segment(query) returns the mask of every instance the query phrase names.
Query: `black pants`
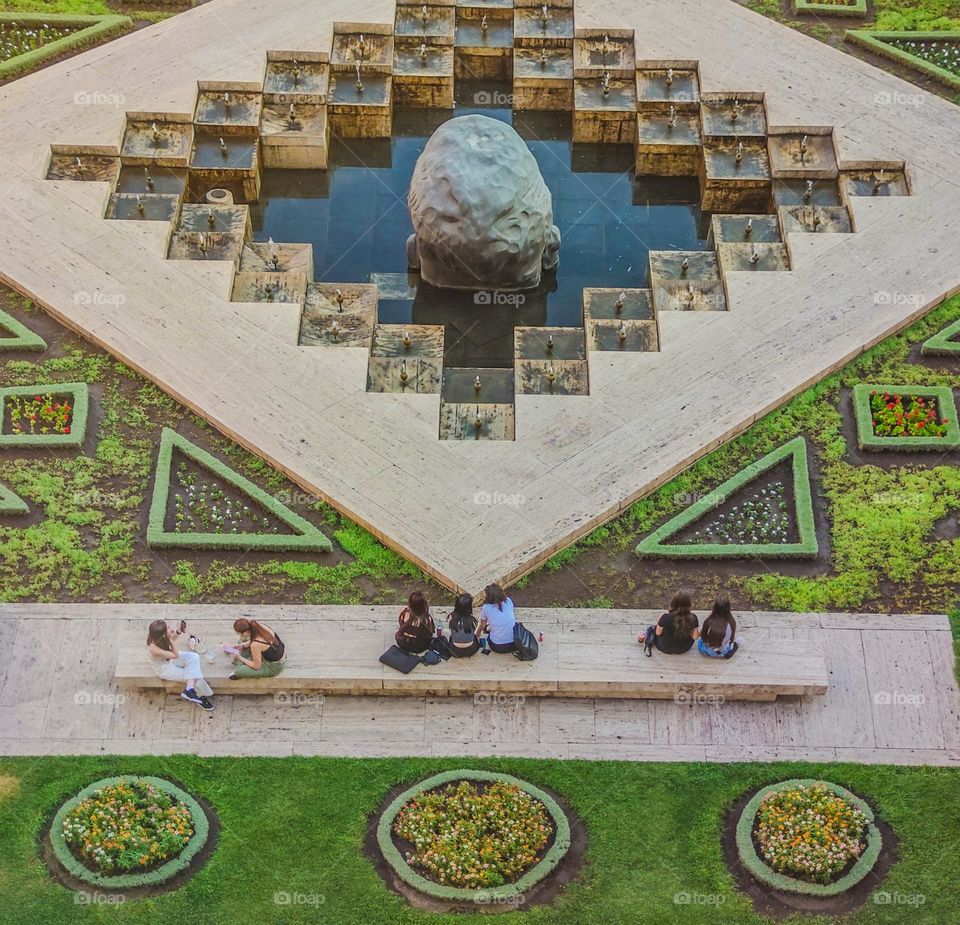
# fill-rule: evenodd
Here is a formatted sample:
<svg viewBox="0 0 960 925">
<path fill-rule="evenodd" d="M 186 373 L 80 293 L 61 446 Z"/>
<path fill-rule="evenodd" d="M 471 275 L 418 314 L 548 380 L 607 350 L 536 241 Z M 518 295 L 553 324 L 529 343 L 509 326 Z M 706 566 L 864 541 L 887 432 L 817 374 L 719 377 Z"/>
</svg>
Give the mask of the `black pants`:
<svg viewBox="0 0 960 925">
<path fill-rule="evenodd" d="M 491 651 L 497 653 L 509 653 L 515 651 L 515 644 L 512 642 L 505 644 L 501 644 L 495 643 L 488 638 L 488 644 Z"/>
<path fill-rule="evenodd" d="M 459 647 L 449 643 L 449 649 L 452 657 L 459 658 L 469 657 L 475 655 L 480 649 L 479 641 L 475 638 L 471 645 L 464 647 Z"/>
</svg>

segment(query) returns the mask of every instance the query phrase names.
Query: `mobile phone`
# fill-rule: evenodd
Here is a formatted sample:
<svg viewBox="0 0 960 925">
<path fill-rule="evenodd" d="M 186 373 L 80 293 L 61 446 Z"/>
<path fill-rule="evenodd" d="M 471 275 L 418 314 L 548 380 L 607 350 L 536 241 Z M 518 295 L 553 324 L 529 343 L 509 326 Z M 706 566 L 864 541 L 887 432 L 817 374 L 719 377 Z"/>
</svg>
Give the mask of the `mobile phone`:
<svg viewBox="0 0 960 925">
<path fill-rule="evenodd" d="M 185 620 L 181 620 L 178 629 L 179 633 L 183 633 L 186 631 L 187 625 Z"/>
</svg>

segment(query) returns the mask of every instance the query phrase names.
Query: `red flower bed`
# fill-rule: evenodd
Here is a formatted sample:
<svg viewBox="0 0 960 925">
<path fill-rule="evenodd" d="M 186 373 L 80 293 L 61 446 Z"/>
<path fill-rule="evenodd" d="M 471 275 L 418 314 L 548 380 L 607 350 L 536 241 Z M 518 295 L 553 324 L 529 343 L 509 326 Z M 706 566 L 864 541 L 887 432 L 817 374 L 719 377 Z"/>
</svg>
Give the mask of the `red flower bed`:
<svg viewBox="0 0 960 925">
<path fill-rule="evenodd" d="M 53 393 L 29 397 L 9 396 L 6 401 L 6 410 L 10 424 L 9 433 L 15 435 L 54 434 L 70 435 L 73 412 L 73 407 L 69 401 Z"/>
<path fill-rule="evenodd" d="M 948 419 L 941 417 L 936 399 L 875 391 L 871 391 L 870 404 L 874 434 L 881 437 L 944 437 L 947 433 Z"/>
</svg>

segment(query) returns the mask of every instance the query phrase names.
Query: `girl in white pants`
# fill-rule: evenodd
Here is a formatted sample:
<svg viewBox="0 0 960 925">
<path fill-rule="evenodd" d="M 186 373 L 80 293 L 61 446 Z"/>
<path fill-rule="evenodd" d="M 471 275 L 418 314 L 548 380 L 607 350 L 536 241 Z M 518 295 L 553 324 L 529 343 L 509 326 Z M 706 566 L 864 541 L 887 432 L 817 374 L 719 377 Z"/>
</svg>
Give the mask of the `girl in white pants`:
<svg viewBox="0 0 960 925">
<path fill-rule="evenodd" d="M 149 657 L 159 678 L 169 681 L 184 682 L 186 686 L 180 697 L 196 704 L 208 712 L 213 710 L 213 704 L 210 698 L 213 692 L 203 676 L 199 655 L 192 651 L 179 651 L 175 643 L 183 631 L 169 625 L 163 619 L 151 622 L 148 632 L 147 645 Z"/>
</svg>

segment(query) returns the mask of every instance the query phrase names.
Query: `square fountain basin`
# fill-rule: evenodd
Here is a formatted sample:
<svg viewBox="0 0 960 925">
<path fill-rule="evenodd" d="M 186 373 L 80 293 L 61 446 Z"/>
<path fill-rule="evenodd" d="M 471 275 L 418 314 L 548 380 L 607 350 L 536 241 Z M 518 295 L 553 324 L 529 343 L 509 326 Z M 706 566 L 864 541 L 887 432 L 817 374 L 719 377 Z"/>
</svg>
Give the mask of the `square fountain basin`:
<svg viewBox="0 0 960 925">
<path fill-rule="evenodd" d="M 441 393 L 443 402 L 462 404 L 511 404 L 514 399 L 514 370 L 503 368 L 446 368 L 443 372 L 443 381 Z M 481 388 L 478 393 L 475 387 L 475 380 L 478 375 L 481 380 Z"/>
<path fill-rule="evenodd" d="M 710 281 L 719 281 L 720 275 L 716 254 L 711 251 L 652 251 L 649 255 L 649 275 L 653 282 L 674 280 L 685 285 L 687 281 L 705 280 Z M 685 273 L 682 267 L 684 259 L 689 263 Z"/>
<path fill-rule="evenodd" d="M 268 242 L 248 242 L 243 249 L 240 267 L 240 271 L 271 272 L 288 273 L 294 271 L 304 274 L 308 280 L 312 280 L 314 273 L 313 248 L 311 244 L 291 243 L 275 243 L 271 246 Z M 276 265 L 272 262 L 271 253 L 278 257 Z"/>
<path fill-rule="evenodd" d="M 543 47 L 572 47 L 574 40 L 574 13 L 572 8 L 562 9 L 548 5 L 548 17 L 546 23 L 542 20 L 540 7 L 517 7 L 514 12 L 514 33 L 516 44 L 520 46 Z"/>
<path fill-rule="evenodd" d="M 202 89 L 198 95 L 194 121 L 199 127 L 206 127 L 221 134 L 256 134 L 259 128 L 262 100 L 262 93 L 245 90 L 233 90 L 228 89 Z M 229 94 L 230 100 L 229 105 L 224 98 L 225 94 Z"/>
<path fill-rule="evenodd" d="M 670 126 L 670 115 L 665 112 L 639 111 L 638 116 L 638 146 L 648 147 L 652 150 L 662 149 L 667 150 L 672 147 L 701 147 L 700 123 L 695 113 L 676 111 L 674 126 Z"/>
<path fill-rule="evenodd" d="M 428 16 L 425 24 L 422 18 L 422 3 L 415 5 L 397 5 L 394 32 L 396 38 L 407 37 L 429 42 L 430 38 L 453 38 L 455 31 L 455 11 L 453 7 L 428 7 Z"/>
<path fill-rule="evenodd" d="M 762 101 L 746 99 L 732 95 L 711 93 L 702 95 L 701 104 L 701 113 L 702 129 L 704 137 L 740 138 L 757 137 L 761 138 L 767 136 L 767 125 L 765 109 Z M 733 119 L 736 101 L 740 104 L 739 114 Z"/>
<path fill-rule="evenodd" d="M 731 271 L 755 272 L 760 271 L 785 271 L 790 269 L 789 258 L 785 244 L 773 242 L 752 242 L 750 243 L 722 243 L 717 246 L 718 260 L 724 274 Z M 760 258 L 755 262 L 751 262 L 753 253 Z"/>
<path fill-rule="evenodd" d="M 517 394 L 556 395 L 589 395 L 588 363 L 584 360 L 550 360 L 522 359 L 517 362 L 515 377 Z"/>
<path fill-rule="evenodd" d="M 110 199 L 105 217 L 108 219 L 123 220 L 156 221 L 172 221 L 176 218 L 180 203 L 180 195 L 170 194 L 140 194 L 114 193 Z M 141 205 L 144 212 L 138 211 Z"/>
<path fill-rule="evenodd" d="M 487 31 L 482 29 L 482 17 L 478 16 L 475 18 L 458 14 L 455 35 L 455 47 L 473 53 L 479 53 L 483 50 L 494 49 L 512 49 L 514 45 L 513 20 L 511 16 L 501 16 L 495 11 L 487 14 Z"/>
<path fill-rule="evenodd" d="M 546 49 L 546 63 L 542 64 L 540 47 L 517 47 L 514 52 L 514 81 L 522 81 L 525 86 L 541 86 L 548 87 L 562 84 L 570 89 L 572 106 L 572 92 L 574 72 L 572 51 L 568 48 L 556 47 Z"/>
<path fill-rule="evenodd" d="M 636 83 L 636 58 L 634 42 L 634 34 L 632 30 L 577 29 L 574 41 L 574 55 L 575 73 L 577 77 L 587 77 L 599 75 L 608 71 L 612 77 L 624 78 Z M 607 41 L 606 52 L 604 48 L 605 37 Z"/>
<path fill-rule="evenodd" d="M 426 60 L 420 58 L 420 42 L 408 43 L 398 41 L 395 48 L 394 69 L 394 82 L 397 86 L 414 78 L 431 79 L 435 82 L 444 79 L 452 81 L 454 73 L 454 52 L 452 46 L 426 43 Z"/>
<path fill-rule="evenodd" d="M 444 348 L 444 325 L 396 324 L 377 324 L 374 333 L 371 355 L 377 357 L 404 359 L 410 359 L 416 357 L 438 359 L 442 361 Z M 409 347 L 404 345 L 403 340 L 405 335 L 410 339 Z"/>
<path fill-rule="evenodd" d="M 518 362 L 524 360 L 543 361 L 548 364 L 557 361 L 586 360 L 585 330 L 581 328 L 549 327 L 524 327 L 518 326 L 515 330 L 515 358 Z M 553 337 L 553 348 L 549 349 L 549 337 Z"/>
<path fill-rule="evenodd" d="M 593 320 L 588 323 L 589 350 L 600 352 L 659 352 L 659 336 L 656 322 L 641 320 L 614 320 Z M 626 338 L 621 340 L 621 325 Z"/>
<path fill-rule="evenodd" d="M 391 78 L 387 75 L 362 72 L 361 77 L 364 89 L 361 93 L 356 87 L 356 76 L 354 72 L 332 73 L 328 105 L 342 112 L 378 107 L 389 107 L 391 103 Z"/>
<path fill-rule="evenodd" d="M 784 233 L 853 233 L 850 215 L 846 206 L 793 205 L 779 207 L 780 222 Z"/>
<path fill-rule="evenodd" d="M 575 112 L 601 112 L 630 113 L 635 122 L 636 114 L 635 84 L 631 81 L 620 79 L 614 79 L 610 82 L 608 95 L 604 96 L 602 90 L 602 79 L 598 77 L 588 78 L 577 77 L 574 85 Z"/>
<path fill-rule="evenodd" d="M 223 140 L 226 145 L 226 152 L 220 147 L 220 137 L 214 134 L 198 133 L 195 139 L 190 162 L 190 170 L 207 172 L 212 171 L 217 175 L 226 174 L 250 175 L 257 170 L 258 139 L 238 136 L 224 136 Z"/>
<path fill-rule="evenodd" d="M 377 356 L 371 355 L 368 361 L 368 369 L 366 391 L 378 393 L 396 393 L 435 394 L 440 393 L 442 377 L 442 359 L 423 356 L 398 357 L 394 356 Z M 403 379 L 404 370 L 407 378 Z"/>
<path fill-rule="evenodd" d="M 301 271 L 283 272 L 241 270 L 235 274 L 231 297 L 231 301 L 237 302 L 292 303 L 303 303 L 308 281 L 306 275 Z"/>
<path fill-rule="evenodd" d="M 394 47 L 393 24 L 367 23 L 336 23 L 330 59 L 332 69 L 352 71 L 359 61 L 364 70 L 370 69 L 388 74 L 393 61 Z M 364 46 L 361 50 L 361 36 Z"/>
<path fill-rule="evenodd" d="M 765 141 L 760 139 L 742 140 L 744 144 L 742 159 L 738 165 L 736 158 L 737 143 L 732 140 L 704 140 L 704 156 L 706 176 L 707 180 L 746 181 L 769 181 L 771 177 L 770 166 Z"/>
<path fill-rule="evenodd" d="M 159 194 L 170 194 L 180 196 L 186 188 L 187 178 L 187 169 L 161 167 L 146 167 L 128 165 L 121 168 L 118 176 L 116 189 L 117 193 L 149 195 L 154 193 Z M 153 182 L 152 190 L 147 183 L 147 171 Z"/>
<path fill-rule="evenodd" d="M 252 226 L 249 207 L 244 205 L 215 205 L 203 203 L 189 203 L 183 205 L 176 231 L 181 232 L 208 233 L 223 233 L 236 235 L 244 239 L 250 236 Z"/>
<path fill-rule="evenodd" d="M 507 440 L 511 441 L 515 439 L 515 409 L 512 403 L 495 404 L 455 403 L 441 401 L 439 435 L 442 440 L 454 439 L 465 440 Z M 474 425 L 478 413 L 482 419 L 480 430 Z"/>
<path fill-rule="evenodd" d="M 822 206 L 843 205 L 838 181 L 834 179 L 817 179 L 813 181 L 810 199 L 806 200 L 807 188 L 807 181 L 802 179 L 778 179 L 773 185 L 774 201 L 776 206 L 812 204 Z"/>
<path fill-rule="evenodd" d="M 638 69 L 636 78 L 638 105 L 641 110 L 649 109 L 666 110 L 673 104 L 678 110 L 695 109 L 700 99 L 699 78 L 696 69 L 673 68 L 673 84 L 667 84 L 668 74 L 668 67 L 656 68 L 643 67 Z"/>
<path fill-rule="evenodd" d="M 120 162 L 117 156 L 98 154 L 80 154 L 53 153 L 45 179 L 53 180 L 88 181 L 114 183 L 120 170 Z M 76 164 L 78 156 L 81 162 L 79 166 Z"/>
<path fill-rule="evenodd" d="M 836 178 L 839 172 L 832 134 L 817 135 L 807 134 L 806 151 L 801 154 L 801 145 L 804 134 L 800 132 L 771 135 L 768 140 L 769 153 L 772 173 L 775 178 L 808 178 L 827 179 Z"/>
<path fill-rule="evenodd" d="M 323 104 L 307 103 L 271 102 L 264 104 L 260 131 L 262 144 L 267 145 L 292 145 L 301 144 L 314 146 L 319 145 L 325 146 L 328 138 L 327 106 Z M 294 108 L 295 121 L 290 122 L 289 111 L 292 104 Z"/>
<path fill-rule="evenodd" d="M 595 320 L 630 321 L 635 320 L 654 321 L 654 312 L 651 289 L 630 289 L 588 288 L 583 290 L 584 317 L 585 321 Z M 623 306 L 618 311 L 617 304 L 621 291 L 625 296 Z"/>
<path fill-rule="evenodd" d="M 906 175 L 902 165 L 892 169 L 888 168 L 882 169 L 882 177 L 880 168 L 873 168 L 860 170 L 852 169 L 840 172 L 840 181 L 845 197 L 856 196 L 866 197 L 873 196 L 906 196 L 910 195 L 909 187 Z M 876 187 L 879 180 L 880 186 Z"/>
<path fill-rule="evenodd" d="M 127 120 L 121 150 L 121 160 L 123 164 L 140 165 L 155 164 L 174 167 L 186 167 L 192 150 L 194 129 L 192 122 L 186 122 L 143 120 Z M 159 135 L 155 141 L 153 134 L 155 124 Z"/>
<path fill-rule="evenodd" d="M 188 260 L 231 261 L 238 267 L 244 242 L 244 238 L 239 235 L 221 232 L 216 232 L 203 234 L 195 232 L 178 232 L 172 235 L 167 255 L 169 260 Z M 200 249 L 201 237 L 206 243 L 206 251 Z"/>
<path fill-rule="evenodd" d="M 714 215 L 711 219 L 711 231 L 708 243 L 712 247 L 721 243 L 778 242 L 782 241 L 780 226 L 777 216 L 766 214 L 732 215 Z M 751 233 L 747 235 L 746 230 L 750 219 L 753 223 Z"/>
<path fill-rule="evenodd" d="M 691 280 L 693 291 L 693 302 L 690 301 L 687 282 L 678 280 L 664 280 L 653 285 L 654 302 L 658 314 L 667 311 L 726 311 L 727 307 L 723 287 L 720 281 Z"/>
<path fill-rule="evenodd" d="M 265 102 L 295 102 L 299 101 L 320 104 L 326 102 L 329 84 L 329 55 L 325 52 L 268 52 L 266 69 L 264 77 L 263 94 Z M 299 68 L 299 74 L 295 76 L 293 72 L 295 66 Z"/>
<path fill-rule="evenodd" d="M 308 346 L 341 346 L 370 348 L 376 319 L 377 287 L 369 284 L 347 283 L 310 283 L 307 288 L 306 299 L 302 316 L 299 343 Z M 341 291 L 343 298 L 342 312 L 336 298 L 336 289 Z M 340 325 L 340 334 L 333 336 L 334 322 Z"/>
</svg>

